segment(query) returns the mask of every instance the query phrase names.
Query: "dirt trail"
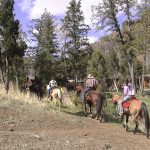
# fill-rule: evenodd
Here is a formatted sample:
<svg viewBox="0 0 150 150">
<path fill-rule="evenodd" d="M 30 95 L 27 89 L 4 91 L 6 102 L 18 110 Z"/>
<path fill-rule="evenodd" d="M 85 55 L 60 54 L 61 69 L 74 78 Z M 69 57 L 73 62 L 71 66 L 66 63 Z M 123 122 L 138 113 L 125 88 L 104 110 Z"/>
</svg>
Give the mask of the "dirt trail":
<svg viewBox="0 0 150 150">
<path fill-rule="evenodd" d="M 150 150 L 150 140 L 146 139 L 146 137 L 140 133 L 133 135 L 133 133 L 127 133 L 123 128 L 123 127 L 116 124 L 110 123 L 99 123 L 96 119 L 86 118 L 82 116 L 78 116 L 75 114 L 67 114 L 59 111 L 53 110 L 48 110 L 41 108 L 31 106 L 17 101 L 13 102 L 13 101 L 6 104 L 1 104 L 0 107 L 0 150 Z"/>
</svg>

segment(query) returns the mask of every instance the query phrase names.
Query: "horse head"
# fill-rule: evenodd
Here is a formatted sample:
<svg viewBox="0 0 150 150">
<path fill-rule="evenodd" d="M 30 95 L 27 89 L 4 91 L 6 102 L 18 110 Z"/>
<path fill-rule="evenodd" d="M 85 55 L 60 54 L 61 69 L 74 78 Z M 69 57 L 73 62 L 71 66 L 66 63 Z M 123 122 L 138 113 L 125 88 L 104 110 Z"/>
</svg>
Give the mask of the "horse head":
<svg viewBox="0 0 150 150">
<path fill-rule="evenodd" d="M 83 83 L 77 83 L 76 86 L 76 91 L 77 95 L 81 95 L 79 94 L 83 91 L 84 87 Z"/>
<path fill-rule="evenodd" d="M 121 96 L 117 95 L 113 95 L 112 102 L 115 104 L 117 104 Z"/>
</svg>

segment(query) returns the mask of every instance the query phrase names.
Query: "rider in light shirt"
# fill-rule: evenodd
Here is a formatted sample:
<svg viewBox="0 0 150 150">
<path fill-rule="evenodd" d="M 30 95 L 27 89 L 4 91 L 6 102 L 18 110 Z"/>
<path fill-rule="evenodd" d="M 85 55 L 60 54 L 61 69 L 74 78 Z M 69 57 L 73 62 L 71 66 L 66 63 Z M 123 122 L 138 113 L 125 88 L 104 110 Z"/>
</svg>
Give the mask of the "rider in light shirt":
<svg viewBox="0 0 150 150">
<path fill-rule="evenodd" d="M 47 89 L 48 95 L 52 92 L 53 88 L 57 87 L 58 86 L 56 81 L 53 79 L 52 79 L 47 86 Z"/>
<path fill-rule="evenodd" d="M 124 91 L 123 89 L 124 95 L 123 99 L 118 102 L 118 111 L 119 115 L 123 115 L 123 108 L 122 103 L 126 101 L 135 95 L 135 92 L 133 86 L 130 82 L 129 83 L 127 79 L 125 86 L 124 84 Z"/>
</svg>

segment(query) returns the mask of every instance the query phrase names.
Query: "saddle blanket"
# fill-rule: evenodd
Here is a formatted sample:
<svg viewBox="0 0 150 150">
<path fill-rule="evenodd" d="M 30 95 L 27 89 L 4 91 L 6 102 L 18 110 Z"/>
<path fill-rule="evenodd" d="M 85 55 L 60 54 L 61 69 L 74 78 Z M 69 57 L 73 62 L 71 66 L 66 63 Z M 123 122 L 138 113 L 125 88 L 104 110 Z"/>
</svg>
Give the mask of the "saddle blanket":
<svg viewBox="0 0 150 150">
<path fill-rule="evenodd" d="M 132 100 L 136 100 L 139 101 L 139 99 L 133 98 L 129 100 L 124 102 L 123 105 L 123 107 L 128 108 L 129 107 Z"/>
</svg>

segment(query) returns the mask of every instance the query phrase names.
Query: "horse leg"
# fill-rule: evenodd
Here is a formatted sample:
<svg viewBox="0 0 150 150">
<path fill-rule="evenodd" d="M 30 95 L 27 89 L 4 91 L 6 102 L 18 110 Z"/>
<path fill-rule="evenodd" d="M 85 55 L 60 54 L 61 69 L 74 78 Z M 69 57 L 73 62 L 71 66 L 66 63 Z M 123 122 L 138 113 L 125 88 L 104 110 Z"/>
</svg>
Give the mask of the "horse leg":
<svg viewBox="0 0 150 150">
<path fill-rule="evenodd" d="M 132 119 L 135 124 L 135 128 L 133 132 L 135 134 L 137 131 L 139 124 L 137 120 L 137 116 L 136 118 L 134 114 L 134 117 L 132 114 Z"/>
<path fill-rule="evenodd" d="M 87 117 L 87 111 L 86 102 L 84 102 L 85 106 L 85 117 Z"/>
<path fill-rule="evenodd" d="M 126 126 L 125 126 L 127 133 L 129 130 L 128 123 L 129 117 L 128 113 L 126 116 Z"/>
<path fill-rule="evenodd" d="M 60 111 L 61 100 L 58 100 L 59 105 L 59 109 Z"/>
<path fill-rule="evenodd" d="M 132 118 L 134 119 L 135 125 L 136 125 L 134 130 L 134 134 L 136 134 L 139 124 L 137 120 L 137 117 Z"/>
<path fill-rule="evenodd" d="M 98 121 L 99 119 L 100 121 L 100 123 L 102 119 L 101 118 L 99 113 L 97 112 L 96 116 Z"/>
<path fill-rule="evenodd" d="M 50 100 L 52 101 L 53 99 L 53 97 L 51 93 L 49 95 Z"/>
<path fill-rule="evenodd" d="M 89 105 L 90 109 L 91 118 L 93 119 L 94 117 L 92 105 Z"/>
<path fill-rule="evenodd" d="M 99 119 L 100 122 L 105 121 L 102 119 L 102 115 L 101 115 L 103 110 L 102 107 L 103 109 L 104 100 L 105 100 L 103 96 L 102 95 L 98 95 L 100 96 L 98 102 L 96 106 L 96 110 L 97 120 Z"/>
<path fill-rule="evenodd" d="M 60 98 L 60 104 L 63 105 L 62 98 Z"/>
<path fill-rule="evenodd" d="M 101 114 L 102 113 L 98 111 L 98 108 L 96 111 L 96 116 L 97 120 L 100 120 L 100 123 L 102 121 Z"/>
</svg>

